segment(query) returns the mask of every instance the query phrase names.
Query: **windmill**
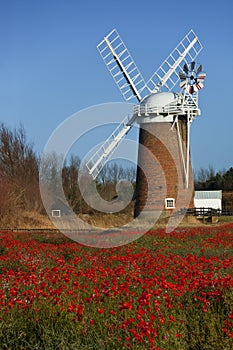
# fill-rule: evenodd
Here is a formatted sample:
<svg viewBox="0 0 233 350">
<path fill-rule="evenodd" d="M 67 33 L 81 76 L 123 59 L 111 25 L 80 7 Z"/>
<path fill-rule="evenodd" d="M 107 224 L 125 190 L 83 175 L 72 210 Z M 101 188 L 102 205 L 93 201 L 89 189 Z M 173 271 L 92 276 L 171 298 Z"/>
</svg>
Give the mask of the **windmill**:
<svg viewBox="0 0 233 350">
<path fill-rule="evenodd" d="M 140 125 L 139 138 L 138 163 L 136 186 L 135 216 L 139 215 L 145 204 L 148 190 L 146 177 L 150 177 L 153 184 L 152 188 L 153 193 L 147 209 L 148 213 L 158 207 L 172 210 L 177 207 L 182 208 L 185 202 L 182 198 L 188 190 L 193 189 L 192 172 L 190 158 L 190 126 L 195 117 L 200 115 L 200 110 L 198 106 L 198 93 L 202 86 L 206 75 L 202 70 L 202 66 L 194 61 L 202 49 L 202 45 L 193 30 L 189 31 L 146 83 L 120 36 L 114 28 L 98 45 L 97 48 L 112 77 L 126 101 L 137 100 L 138 104 L 134 105 L 131 117 L 126 116 L 109 137 L 85 164 L 94 181 L 116 148 L 135 123 Z M 146 157 L 145 153 L 140 145 L 145 146 L 155 157 L 162 167 L 166 183 L 166 193 L 164 193 L 164 181 L 160 181 L 161 175 L 157 170 L 157 165 L 150 162 Z M 173 92 L 174 87 L 180 81 L 181 92 Z M 143 168 L 147 167 L 147 176 L 143 172 L 139 166 L 143 164 Z M 178 193 L 181 193 L 179 203 L 175 204 Z M 189 205 L 192 205 L 192 200 Z"/>
</svg>

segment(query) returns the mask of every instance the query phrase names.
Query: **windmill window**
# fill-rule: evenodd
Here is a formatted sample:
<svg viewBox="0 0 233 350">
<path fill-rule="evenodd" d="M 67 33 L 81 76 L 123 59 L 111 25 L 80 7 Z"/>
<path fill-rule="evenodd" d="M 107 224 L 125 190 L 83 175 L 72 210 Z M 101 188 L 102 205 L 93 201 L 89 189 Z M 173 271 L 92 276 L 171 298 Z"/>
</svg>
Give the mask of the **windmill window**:
<svg viewBox="0 0 233 350">
<path fill-rule="evenodd" d="M 166 198 L 165 201 L 165 208 L 167 209 L 171 209 L 175 208 L 175 199 L 173 198 Z"/>
<path fill-rule="evenodd" d="M 61 210 L 52 210 L 52 217 L 56 217 L 60 218 L 61 216 Z"/>
</svg>

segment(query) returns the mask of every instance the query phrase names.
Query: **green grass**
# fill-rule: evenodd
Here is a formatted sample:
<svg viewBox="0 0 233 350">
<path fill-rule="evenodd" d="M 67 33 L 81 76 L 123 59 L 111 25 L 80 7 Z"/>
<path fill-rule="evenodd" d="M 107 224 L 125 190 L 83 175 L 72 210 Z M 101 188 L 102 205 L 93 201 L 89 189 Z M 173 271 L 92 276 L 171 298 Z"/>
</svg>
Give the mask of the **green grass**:
<svg viewBox="0 0 233 350">
<path fill-rule="evenodd" d="M 233 216 L 220 216 L 219 218 L 219 222 L 222 223 L 229 223 L 233 222 Z"/>
</svg>

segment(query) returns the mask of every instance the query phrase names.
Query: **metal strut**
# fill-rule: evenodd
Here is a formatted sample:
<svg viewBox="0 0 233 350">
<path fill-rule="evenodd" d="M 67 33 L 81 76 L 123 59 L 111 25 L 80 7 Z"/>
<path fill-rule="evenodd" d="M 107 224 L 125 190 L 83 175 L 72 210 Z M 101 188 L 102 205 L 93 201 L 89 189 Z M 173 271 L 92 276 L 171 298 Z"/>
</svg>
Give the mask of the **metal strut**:
<svg viewBox="0 0 233 350">
<path fill-rule="evenodd" d="M 176 118 L 174 122 L 175 124 L 176 122 L 179 145 L 181 156 L 183 166 L 185 181 L 186 188 L 188 188 L 189 184 L 189 169 L 190 163 L 189 165 L 190 159 L 190 127 L 191 121 L 190 114 L 188 111 L 187 116 L 187 141 L 186 150 L 186 154 L 185 156 L 184 143 L 182 139 L 180 131 L 178 118 Z"/>
</svg>

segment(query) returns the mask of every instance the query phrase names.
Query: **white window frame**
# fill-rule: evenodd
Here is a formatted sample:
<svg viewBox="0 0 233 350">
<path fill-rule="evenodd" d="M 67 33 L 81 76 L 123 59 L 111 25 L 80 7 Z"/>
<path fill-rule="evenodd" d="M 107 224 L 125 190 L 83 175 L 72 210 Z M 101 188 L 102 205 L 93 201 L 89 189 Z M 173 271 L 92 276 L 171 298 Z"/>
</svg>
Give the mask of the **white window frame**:
<svg viewBox="0 0 233 350">
<path fill-rule="evenodd" d="M 175 199 L 173 198 L 166 198 L 165 201 L 165 208 L 168 209 L 174 209 L 175 207 Z M 168 202 L 172 202 L 173 203 L 172 206 L 168 205 Z"/>
<path fill-rule="evenodd" d="M 55 217 L 60 218 L 61 216 L 61 210 L 57 209 L 53 210 L 52 211 L 52 217 Z"/>
</svg>

